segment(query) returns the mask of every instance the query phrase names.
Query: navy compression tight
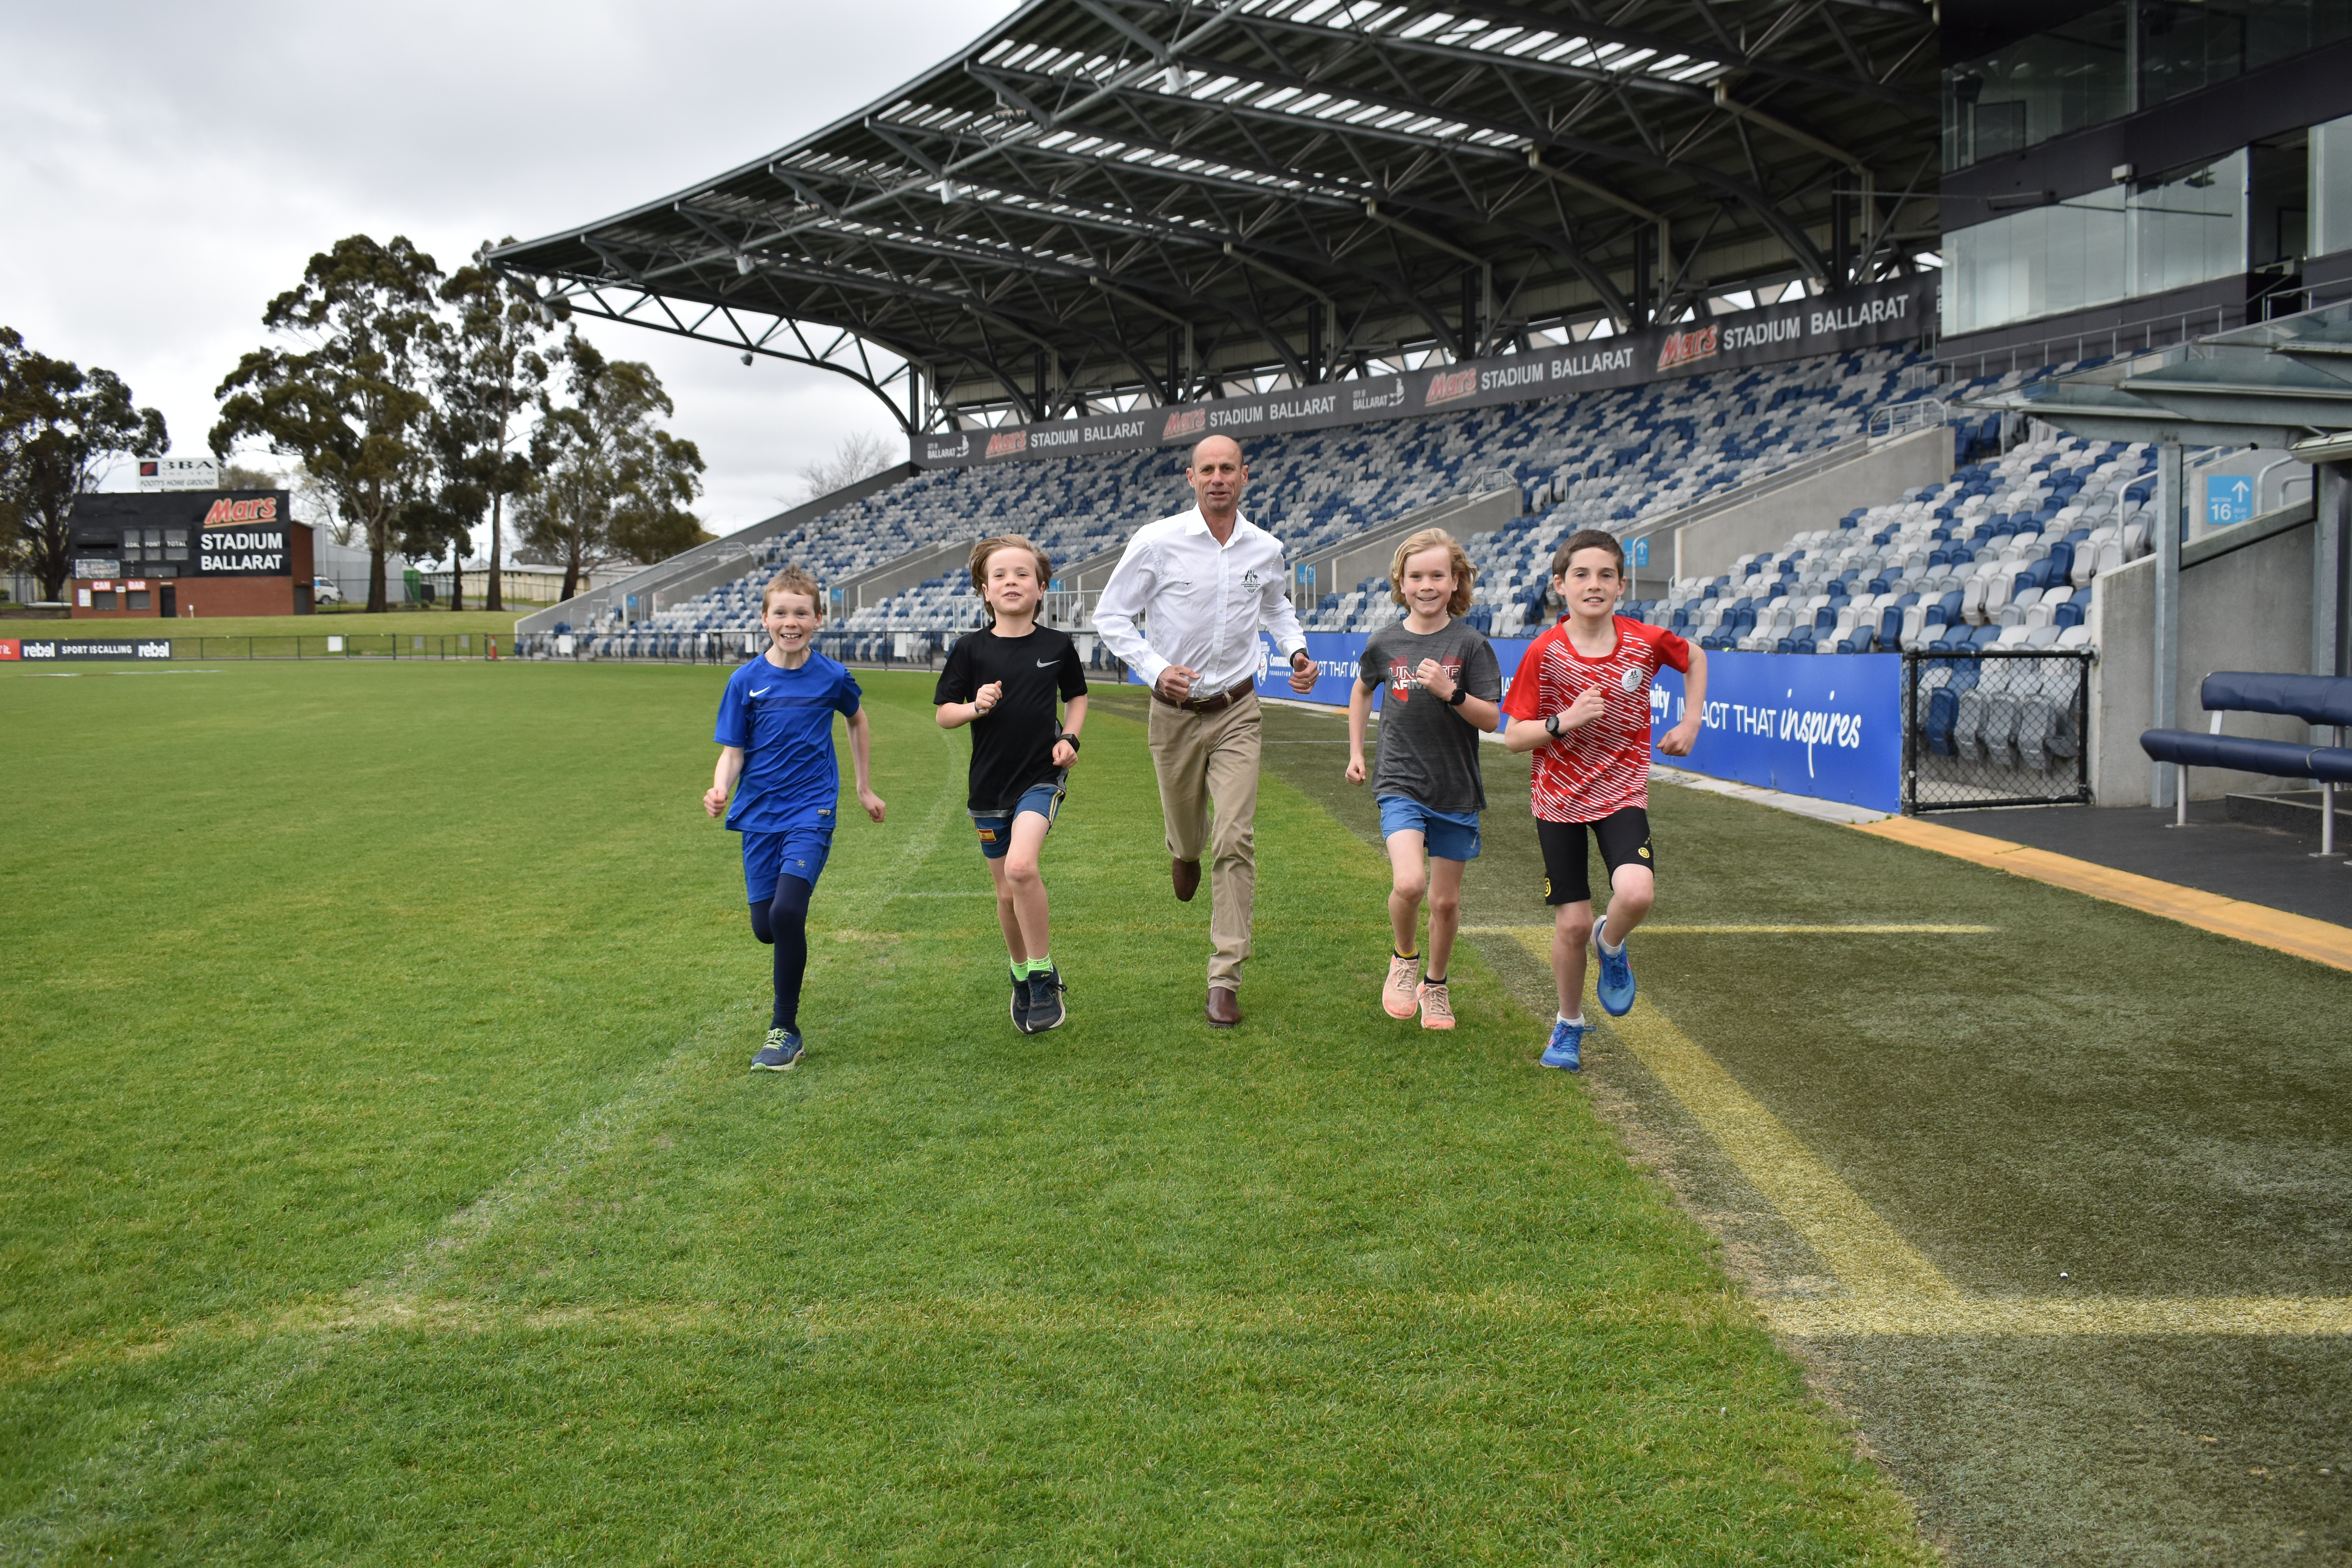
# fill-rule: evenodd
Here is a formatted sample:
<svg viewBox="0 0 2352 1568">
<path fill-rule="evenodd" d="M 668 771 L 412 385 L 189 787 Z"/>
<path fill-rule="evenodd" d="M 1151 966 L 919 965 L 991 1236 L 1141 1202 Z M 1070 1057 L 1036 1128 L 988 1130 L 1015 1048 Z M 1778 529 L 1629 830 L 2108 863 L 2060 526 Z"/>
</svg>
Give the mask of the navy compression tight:
<svg viewBox="0 0 2352 1568">
<path fill-rule="evenodd" d="M 774 1002 L 771 1026 L 797 1033 L 797 1006 L 805 973 L 807 956 L 805 919 L 813 889 L 812 883 L 795 877 L 781 876 L 771 903 L 750 905 L 750 916 L 756 939 L 774 947 L 773 966 Z"/>
</svg>

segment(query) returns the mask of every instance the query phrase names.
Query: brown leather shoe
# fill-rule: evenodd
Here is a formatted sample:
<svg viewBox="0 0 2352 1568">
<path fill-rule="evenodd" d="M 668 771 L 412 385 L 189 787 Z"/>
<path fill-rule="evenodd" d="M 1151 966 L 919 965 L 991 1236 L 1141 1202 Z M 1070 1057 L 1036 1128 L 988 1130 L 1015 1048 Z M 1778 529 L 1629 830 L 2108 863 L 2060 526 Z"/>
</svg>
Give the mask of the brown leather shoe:
<svg viewBox="0 0 2352 1568">
<path fill-rule="evenodd" d="M 1175 896 L 1181 901 L 1190 901 L 1198 890 L 1201 879 L 1201 868 L 1198 860 L 1189 861 L 1171 858 L 1171 880 Z"/>
<path fill-rule="evenodd" d="M 1242 1017 L 1235 989 L 1212 986 L 1207 993 L 1205 1015 L 1212 1026 L 1231 1027 L 1238 1025 Z"/>
</svg>

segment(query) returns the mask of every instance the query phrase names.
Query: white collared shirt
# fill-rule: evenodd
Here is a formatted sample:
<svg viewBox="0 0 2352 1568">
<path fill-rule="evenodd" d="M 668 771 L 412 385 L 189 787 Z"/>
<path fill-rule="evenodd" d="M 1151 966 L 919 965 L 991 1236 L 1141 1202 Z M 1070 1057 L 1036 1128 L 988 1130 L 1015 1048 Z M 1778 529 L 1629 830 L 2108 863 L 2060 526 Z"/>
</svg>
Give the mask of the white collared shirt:
<svg viewBox="0 0 2352 1568">
<path fill-rule="evenodd" d="M 1220 546 L 1197 507 L 1144 526 L 1134 535 L 1101 594 L 1094 613 L 1095 626 L 1107 647 L 1150 685 L 1172 664 L 1194 670 L 1193 695 L 1209 697 L 1256 678 L 1260 666 L 1259 630 L 1269 632 L 1285 659 L 1307 644 L 1289 596 L 1282 545 L 1274 536 L 1238 515 L 1228 540 Z M 1145 617 L 1146 630 L 1137 629 L 1137 617 Z"/>
</svg>

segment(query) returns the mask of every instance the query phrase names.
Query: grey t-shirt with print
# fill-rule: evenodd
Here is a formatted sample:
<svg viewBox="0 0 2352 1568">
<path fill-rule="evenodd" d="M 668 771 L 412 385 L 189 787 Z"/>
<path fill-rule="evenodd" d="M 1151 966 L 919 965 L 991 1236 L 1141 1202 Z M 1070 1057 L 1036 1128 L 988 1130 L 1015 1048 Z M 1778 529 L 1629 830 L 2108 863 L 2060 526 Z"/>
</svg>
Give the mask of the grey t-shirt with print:
<svg viewBox="0 0 2352 1568">
<path fill-rule="evenodd" d="M 1479 734 L 1462 714 L 1423 688 L 1413 673 L 1424 659 L 1434 659 L 1472 696 L 1498 702 L 1503 689 L 1497 659 L 1484 635 L 1457 618 L 1427 636 L 1412 632 L 1402 620 L 1370 634 L 1360 669 L 1362 683 L 1384 685 L 1376 762 L 1370 777 L 1374 795 L 1403 795 L 1434 810 L 1455 813 L 1484 811 L 1486 805 L 1478 757 Z"/>
</svg>

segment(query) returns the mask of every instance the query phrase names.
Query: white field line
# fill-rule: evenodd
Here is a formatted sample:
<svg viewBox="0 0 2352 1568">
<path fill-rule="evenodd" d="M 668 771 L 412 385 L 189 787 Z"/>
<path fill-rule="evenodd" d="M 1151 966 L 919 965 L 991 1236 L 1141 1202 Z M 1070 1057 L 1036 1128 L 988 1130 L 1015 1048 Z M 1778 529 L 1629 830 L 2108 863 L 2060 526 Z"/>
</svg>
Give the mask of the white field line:
<svg viewBox="0 0 2352 1568">
<path fill-rule="evenodd" d="M 1919 923 L 1780 924 L 1684 924 L 1645 923 L 1636 929 L 1636 935 L 1812 934 L 1996 934 L 2002 929 L 1997 926 L 1976 924 Z M 1463 928 L 1464 933 L 1506 935 L 1525 942 L 1531 937 L 1542 936 L 1548 942 L 1552 926 L 1481 926 Z M 1538 955 L 1549 962 L 1548 951 Z"/>
</svg>

